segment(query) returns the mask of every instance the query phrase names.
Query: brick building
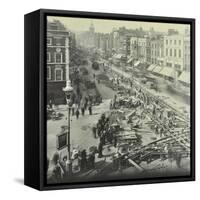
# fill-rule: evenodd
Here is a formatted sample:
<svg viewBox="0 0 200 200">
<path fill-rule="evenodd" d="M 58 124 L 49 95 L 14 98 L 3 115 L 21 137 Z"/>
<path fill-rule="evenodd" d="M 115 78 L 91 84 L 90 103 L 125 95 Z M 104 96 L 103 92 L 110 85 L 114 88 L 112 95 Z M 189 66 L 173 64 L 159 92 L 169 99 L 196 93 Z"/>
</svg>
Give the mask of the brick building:
<svg viewBox="0 0 200 200">
<path fill-rule="evenodd" d="M 63 87 L 65 87 L 65 83 L 66 65 L 69 65 L 69 52 L 68 54 L 69 48 L 69 33 L 65 28 L 59 21 L 55 21 L 51 22 L 48 21 L 47 26 L 47 101 L 52 100 L 55 104 L 59 104 L 64 103 L 65 96 L 63 91 L 62 90 Z"/>
</svg>

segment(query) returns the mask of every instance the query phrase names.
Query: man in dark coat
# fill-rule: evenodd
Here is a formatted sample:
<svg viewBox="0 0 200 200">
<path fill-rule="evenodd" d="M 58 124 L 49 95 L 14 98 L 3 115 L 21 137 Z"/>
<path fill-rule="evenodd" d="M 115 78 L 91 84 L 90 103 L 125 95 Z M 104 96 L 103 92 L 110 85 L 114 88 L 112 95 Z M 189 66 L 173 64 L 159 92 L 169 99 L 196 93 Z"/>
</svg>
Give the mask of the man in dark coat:
<svg viewBox="0 0 200 200">
<path fill-rule="evenodd" d="M 92 115 L 92 105 L 90 103 L 88 107 L 89 113 L 89 115 Z"/>
<path fill-rule="evenodd" d="M 93 135 L 95 139 L 97 136 L 96 134 L 97 130 L 96 126 L 93 126 L 92 129 Z"/>
<path fill-rule="evenodd" d="M 76 115 L 77 120 L 79 117 L 79 113 L 80 115 L 78 108 L 75 113 Z"/>
<path fill-rule="evenodd" d="M 103 145 L 101 141 L 100 142 L 98 146 L 98 158 L 99 158 L 103 157 L 102 153 L 103 149 Z"/>
<path fill-rule="evenodd" d="M 85 108 L 83 107 L 81 107 L 81 112 L 82 116 L 84 116 L 85 110 Z"/>
<path fill-rule="evenodd" d="M 87 158 L 85 157 L 87 157 L 86 150 L 85 149 L 81 151 L 80 160 L 80 170 L 82 171 L 86 169 L 87 162 Z"/>
</svg>

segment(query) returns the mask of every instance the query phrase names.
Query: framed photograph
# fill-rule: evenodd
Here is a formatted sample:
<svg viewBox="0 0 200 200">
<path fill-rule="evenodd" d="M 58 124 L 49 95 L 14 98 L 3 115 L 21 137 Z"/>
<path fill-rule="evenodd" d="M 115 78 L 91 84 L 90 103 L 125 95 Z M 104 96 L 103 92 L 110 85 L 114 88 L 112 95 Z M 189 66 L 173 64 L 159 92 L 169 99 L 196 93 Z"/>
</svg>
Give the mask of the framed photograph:
<svg viewBox="0 0 200 200">
<path fill-rule="evenodd" d="M 121 14 L 52 10 L 45 10 L 41 9 L 25 15 L 25 185 L 41 190 L 107 186 L 168 182 L 195 181 L 195 19 L 185 18 L 144 16 Z"/>
</svg>

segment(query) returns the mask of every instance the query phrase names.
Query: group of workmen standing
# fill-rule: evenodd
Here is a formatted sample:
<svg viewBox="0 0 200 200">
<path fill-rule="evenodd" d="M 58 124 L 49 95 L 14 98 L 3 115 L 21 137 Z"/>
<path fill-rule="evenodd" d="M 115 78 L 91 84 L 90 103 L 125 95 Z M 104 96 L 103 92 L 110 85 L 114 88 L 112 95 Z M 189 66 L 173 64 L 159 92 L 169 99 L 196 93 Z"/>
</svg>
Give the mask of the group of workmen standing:
<svg viewBox="0 0 200 200">
<path fill-rule="evenodd" d="M 107 118 L 105 114 L 102 114 L 96 125 L 94 125 L 92 129 L 94 137 L 95 138 L 99 137 L 98 153 L 98 157 L 100 158 L 104 155 L 102 154 L 103 148 L 103 146 L 106 144 L 113 144 L 115 148 L 117 145 L 117 141 L 116 132 L 115 128 L 110 125 L 110 120 L 108 116 Z"/>
</svg>

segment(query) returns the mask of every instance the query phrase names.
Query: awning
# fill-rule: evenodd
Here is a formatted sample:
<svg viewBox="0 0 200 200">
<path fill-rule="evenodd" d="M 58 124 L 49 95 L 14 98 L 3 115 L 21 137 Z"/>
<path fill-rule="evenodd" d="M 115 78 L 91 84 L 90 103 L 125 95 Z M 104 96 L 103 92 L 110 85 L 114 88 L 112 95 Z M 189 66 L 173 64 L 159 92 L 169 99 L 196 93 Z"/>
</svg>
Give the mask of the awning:
<svg viewBox="0 0 200 200">
<path fill-rule="evenodd" d="M 133 61 L 133 58 L 130 58 L 127 62 L 128 64 Z"/>
<path fill-rule="evenodd" d="M 160 72 L 162 69 L 162 67 L 158 66 L 156 66 L 152 71 L 155 73 L 160 74 Z"/>
<path fill-rule="evenodd" d="M 134 65 L 136 68 L 140 63 L 140 61 L 137 61 Z"/>
<path fill-rule="evenodd" d="M 113 57 L 117 59 L 120 59 L 124 56 L 121 54 L 115 54 Z"/>
<path fill-rule="evenodd" d="M 148 68 L 147 70 L 150 71 L 152 71 L 156 66 L 157 65 L 151 64 Z"/>
<path fill-rule="evenodd" d="M 183 71 L 179 77 L 178 76 L 178 80 L 188 84 L 190 84 L 190 73 L 189 72 Z"/>
<path fill-rule="evenodd" d="M 164 68 L 160 71 L 160 75 L 161 73 L 162 75 L 170 77 L 174 77 L 174 72 L 173 68 L 169 67 L 162 67 Z"/>
</svg>

